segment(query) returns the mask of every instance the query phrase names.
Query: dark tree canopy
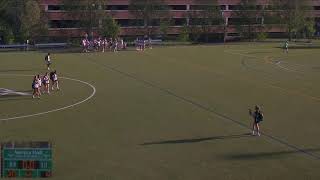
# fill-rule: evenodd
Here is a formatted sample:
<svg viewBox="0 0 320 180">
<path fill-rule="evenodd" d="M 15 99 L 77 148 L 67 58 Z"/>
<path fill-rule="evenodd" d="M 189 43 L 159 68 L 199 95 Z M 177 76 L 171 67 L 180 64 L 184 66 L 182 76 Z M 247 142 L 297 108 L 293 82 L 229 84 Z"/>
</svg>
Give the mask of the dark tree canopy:
<svg viewBox="0 0 320 180">
<path fill-rule="evenodd" d="M 243 38 L 251 40 L 255 38 L 256 34 L 262 29 L 263 9 L 260 4 L 259 6 L 258 0 L 241 0 L 239 5 L 239 9 L 234 13 L 234 20 L 233 25 L 236 25 L 237 29 Z"/>
<path fill-rule="evenodd" d="M 46 35 L 47 31 L 47 26 L 46 26 L 44 13 L 43 13 L 37 0 L 0 0 L 0 36 L 3 36 L 5 40 L 5 43 L 16 42 L 23 42 L 27 39 L 31 39 L 35 40 L 37 38 L 41 36 Z"/>
<path fill-rule="evenodd" d="M 284 25 L 287 31 L 289 40 L 291 40 L 294 35 L 297 36 L 298 33 L 303 34 L 307 36 L 312 36 L 315 30 L 314 29 L 314 19 L 308 16 L 308 10 L 310 10 L 312 6 L 311 5 L 309 1 L 305 0 L 283 0 L 279 1 L 275 0 L 272 0 L 272 8 L 275 12 L 274 14 L 279 23 L 279 24 Z"/>
<path fill-rule="evenodd" d="M 188 11 L 189 23 L 190 31 L 193 36 L 193 39 L 197 41 L 201 36 L 204 38 L 204 41 L 208 42 L 209 36 L 211 34 L 214 32 L 214 27 L 218 27 L 222 26 L 224 22 L 222 14 L 222 12 L 218 3 L 217 0 L 199 0 L 199 4 L 197 9 L 195 10 L 192 9 Z"/>
<path fill-rule="evenodd" d="M 160 26 L 160 23 L 166 20 L 170 19 L 170 17 L 169 8 L 163 0 L 130 0 L 130 2 L 129 9 L 131 14 L 138 20 L 143 20 L 144 24 L 143 23 L 144 29 L 144 35 L 148 35 L 149 36 L 152 34 L 154 25 L 155 26 Z"/>
<path fill-rule="evenodd" d="M 102 22 L 108 15 L 108 14 L 104 9 L 107 4 L 107 0 L 63 0 L 64 4 L 64 8 L 68 11 L 69 11 L 69 15 L 73 19 L 77 20 L 77 26 L 85 30 L 91 37 L 92 35 L 94 30 L 96 30 L 100 31 L 102 27 Z"/>
</svg>

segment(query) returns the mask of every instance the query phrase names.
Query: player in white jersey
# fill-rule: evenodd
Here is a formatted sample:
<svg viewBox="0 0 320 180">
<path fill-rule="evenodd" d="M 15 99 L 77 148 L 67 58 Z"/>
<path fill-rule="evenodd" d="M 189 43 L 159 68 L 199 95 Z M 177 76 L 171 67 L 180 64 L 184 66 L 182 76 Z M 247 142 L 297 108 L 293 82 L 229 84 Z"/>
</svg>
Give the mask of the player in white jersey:
<svg viewBox="0 0 320 180">
<path fill-rule="evenodd" d="M 40 98 L 39 89 L 38 79 L 37 76 L 34 76 L 33 83 L 32 84 L 33 94 L 32 98 L 36 98 L 34 97 Z"/>
<path fill-rule="evenodd" d="M 88 52 L 88 43 L 87 39 L 83 39 L 82 42 L 83 51 L 81 52 Z"/>
<path fill-rule="evenodd" d="M 50 79 L 48 71 L 43 77 L 42 82 L 44 86 L 44 91 L 48 93 L 49 95 L 50 93 L 49 88 L 50 90 L 49 86 L 50 88 Z"/>
<path fill-rule="evenodd" d="M 38 90 L 40 95 L 41 95 L 42 85 L 42 79 L 38 73 L 37 78 L 37 83 L 39 87 Z"/>
<path fill-rule="evenodd" d="M 103 42 L 101 38 L 102 37 L 99 37 L 97 42 L 98 50 L 99 52 L 102 48 L 102 46 Z"/>
</svg>

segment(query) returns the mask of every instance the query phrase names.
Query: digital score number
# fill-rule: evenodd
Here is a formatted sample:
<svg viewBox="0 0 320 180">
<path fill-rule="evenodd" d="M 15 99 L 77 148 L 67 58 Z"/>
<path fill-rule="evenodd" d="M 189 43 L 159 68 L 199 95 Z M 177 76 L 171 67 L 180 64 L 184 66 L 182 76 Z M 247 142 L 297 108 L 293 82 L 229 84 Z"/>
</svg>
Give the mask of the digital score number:
<svg viewBox="0 0 320 180">
<path fill-rule="evenodd" d="M 24 142 L 20 143 L 14 142 L 10 142 L 6 143 L 3 143 L 1 147 L 1 177 L 7 178 L 11 177 L 13 178 L 18 177 L 27 178 L 25 177 L 35 178 L 39 178 L 43 177 L 44 178 L 52 176 L 52 144 L 48 142 Z"/>
</svg>

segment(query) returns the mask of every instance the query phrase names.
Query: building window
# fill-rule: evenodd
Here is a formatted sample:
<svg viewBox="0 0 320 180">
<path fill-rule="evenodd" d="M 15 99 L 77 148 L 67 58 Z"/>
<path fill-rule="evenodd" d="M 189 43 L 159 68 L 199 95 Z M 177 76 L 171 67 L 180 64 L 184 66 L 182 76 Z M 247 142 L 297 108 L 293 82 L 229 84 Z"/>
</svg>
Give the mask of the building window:
<svg viewBox="0 0 320 180">
<path fill-rule="evenodd" d="M 129 26 L 144 26 L 144 20 L 140 19 L 130 19 L 129 22 Z"/>
<path fill-rule="evenodd" d="M 121 28 L 122 27 L 135 27 L 144 26 L 144 23 L 142 22 L 145 22 L 141 19 L 115 19 L 115 20 Z"/>
<path fill-rule="evenodd" d="M 220 5 L 220 9 L 222 10 L 226 10 L 226 5 Z"/>
<path fill-rule="evenodd" d="M 106 7 L 105 5 L 105 10 L 128 10 L 129 9 L 128 5 L 107 5 Z"/>
<path fill-rule="evenodd" d="M 262 10 L 263 8 L 263 6 L 261 5 L 256 5 L 256 9 L 258 10 Z"/>
<path fill-rule="evenodd" d="M 190 10 L 202 10 L 215 9 L 219 9 L 220 7 L 220 9 L 224 7 L 225 9 L 225 5 L 221 6 L 206 5 L 190 5 Z"/>
<path fill-rule="evenodd" d="M 232 37 L 237 37 L 241 35 L 238 33 L 227 33 L 227 36 Z"/>
<path fill-rule="evenodd" d="M 148 25 L 153 26 L 160 26 L 160 19 L 152 19 L 151 22 L 150 21 Z"/>
<path fill-rule="evenodd" d="M 64 10 L 64 6 L 62 5 L 48 5 L 48 11 L 59 11 Z"/>
<path fill-rule="evenodd" d="M 186 18 L 174 18 L 173 20 L 172 18 L 172 22 L 171 25 L 176 26 L 182 26 L 186 24 L 187 24 L 187 22 Z"/>
<path fill-rule="evenodd" d="M 195 26 L 202 25 L 220 25 L 222 23 L 219 19 L 215 19 L 201 18 L 191 18 L 189 22 L 190 25 L 197 25 Z"/>
<path fill-rule="evenodd" d="M 187 10 L 187 6 L 185 5 L 169 5 L 170 9 L 173 10 Z"/>
<path fill-rule="evenodd" d="M 228 24 L 231 25 L 240 25 L 255 24 L 261 24 L 262 22 L 262 18 L 248 18 L 244 19 L 238 18 L 229 18 L 228 20 Z"/>
<path fill-rule="evenodd" d="M 129 25 L 129 19 L 119 19 L 115 20 L 120 27 L 128 27 Z"/>
<path fill-rule="evenodd" d="M 320 6 L 314 6 L 314 8 L 313 6 L 314 10 L 320 10 Z"/>
<path fill-rule="evenodd" d="M 80 22 L 77 20 L 50 20 L 49 23 L 49 28 L 80 28 Z"/>
<path fill-rule="evenodd" d="M 264 20 L 264 24 L 281 24 L 281 20 L 279 18 L 275 17 L 265 17 Z"/>
<path fill-rule="evenodd" d="M 239 10 L 241 8 L 240 5 L 229 5 L 229 10 Z"/>
</svg>

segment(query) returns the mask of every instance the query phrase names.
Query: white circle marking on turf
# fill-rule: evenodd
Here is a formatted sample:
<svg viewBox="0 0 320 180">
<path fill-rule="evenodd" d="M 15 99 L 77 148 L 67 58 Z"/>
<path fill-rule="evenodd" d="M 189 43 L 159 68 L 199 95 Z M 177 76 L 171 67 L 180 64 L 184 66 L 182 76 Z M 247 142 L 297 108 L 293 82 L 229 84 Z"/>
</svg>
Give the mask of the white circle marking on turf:
<svg viewBox="0 0 320 180">
<path fill-rule="evenodd" d="M 27 115 L 11 117 L 9 118 L 4 118 L 0 119 L 0 121 L 6 121 L 10 120 L 26 118 L 31 117 L 38 116 L 54 112 L 61 111 L 66 109 L 71 108 L 78 105 L 83 103 L 91 99 L 96 93 L 96 88 L 91 84 L 87 82 L 80 80 L 72 78 L 64 77 L 60 77 L 61 79 L 65 79 L 82 83 L 83 84 L 85 84 L 92 88 L 93 91 L 92 91 L 91 95 L 84 99 L 80 101 L 70 105 L 55 109 L 43 112 L 36 113 Z M 0 75 L 11 76 L 27 76 L 29 77 L 34 75 L 15 74 L 0 74 Z"/>
<path fill-rule="evenodd" d="M 302 93 L 298 91 L 296 91 L 289 89 L 283 88 L 279 86 L 276 86 L 272 84 L 267 83 L 263 83 L 266 85 L 273 88 L 279 89 L 287 93 L 294 94 L 295 94 L 312 99 L 316 101 L 320 101 L 320 98 L 319 97 L 315 97 L 307 94 Z M 263 60 L 263 58 L 256 56 L 249 55 L 240 53 L 235 53 L 232 51 L 244 51 L 244 53 L 248 53 L 251 51 L 241 50 L 224 50 L 224 54 L 225 53 L 233 55 L 238 55 L 242 56 L 249 57 L 257 59 Z M 281 68 L 277 64 L 276 67 Z"/>
</svg>

